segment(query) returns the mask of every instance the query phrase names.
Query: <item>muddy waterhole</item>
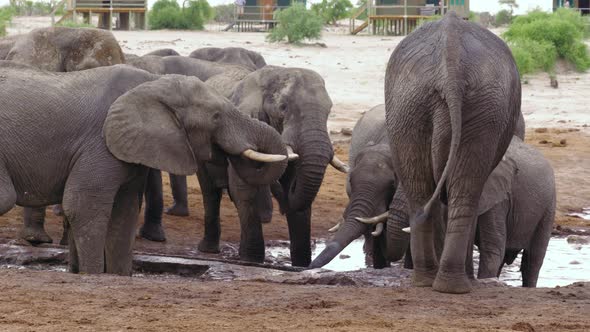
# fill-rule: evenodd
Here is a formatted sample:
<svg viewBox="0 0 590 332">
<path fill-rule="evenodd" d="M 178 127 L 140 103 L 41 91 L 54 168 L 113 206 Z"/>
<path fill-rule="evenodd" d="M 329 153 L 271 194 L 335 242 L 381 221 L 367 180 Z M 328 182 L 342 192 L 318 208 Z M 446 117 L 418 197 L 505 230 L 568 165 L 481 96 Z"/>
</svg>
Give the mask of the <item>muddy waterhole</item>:
<svg viewBox="0 0 590 332">
<path fill-rule="evenodd" d="M 553 237 L 550 241 L 538 281 L 537 287 L 551 287 L 568 285 L 578 281 L 586 281 L 589 274 L 590 276 L 590 244 L 569 243 L 565 237 Z M 363 245 L 364 241 L 362 238 L 354 241 L 338 256 L 323 268 L 335 271 L 352 271 L 367 268 L 363 251 Z M 522 282 L 520 271 L 521 253 L 512 265 L 504 266 L 499 279 L 510 286 L 521 286 Z M 289 249 L 285 247 L 271 247 L 270 252 L 275 258 L 288 257 L 289 253 Z M 317 243 L 313 254 L 313 258 L 317 257 L 325 247 L 325 241 Z M 476 249 L 474 255 L 474 263 L 476 270 L 478 265 L 479 255 Z"/>
</svg>

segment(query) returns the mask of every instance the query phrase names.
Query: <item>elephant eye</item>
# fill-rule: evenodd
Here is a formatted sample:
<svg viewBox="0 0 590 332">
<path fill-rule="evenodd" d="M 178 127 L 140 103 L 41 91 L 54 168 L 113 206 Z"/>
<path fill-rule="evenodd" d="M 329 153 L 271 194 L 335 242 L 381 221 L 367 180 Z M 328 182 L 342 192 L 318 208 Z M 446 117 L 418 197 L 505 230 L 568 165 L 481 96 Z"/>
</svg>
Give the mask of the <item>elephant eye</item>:
<svg viewBox="0 0 590 332">
<path fill-rule="evenodd" d="M 281 103 L 279 107 L 279 109 L 281 112 L 285 112 L 286 111 L 288 107 L 286 103 Z"/>
<path fill-rule="evenodd" d="M 219 112 L 215 112 L 217 113 L 214 113 L 212 119 L 214 120 L 212 121 L 217 121 L 219 120 L 221 116 Z"/>
</svg>

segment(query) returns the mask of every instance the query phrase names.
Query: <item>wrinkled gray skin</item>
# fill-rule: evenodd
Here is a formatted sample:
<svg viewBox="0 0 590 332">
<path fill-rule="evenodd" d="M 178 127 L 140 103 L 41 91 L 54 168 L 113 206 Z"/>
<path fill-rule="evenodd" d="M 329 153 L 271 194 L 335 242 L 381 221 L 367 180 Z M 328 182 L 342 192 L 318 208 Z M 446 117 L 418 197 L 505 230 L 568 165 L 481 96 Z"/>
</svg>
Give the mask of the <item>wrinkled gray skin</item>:
<svg viewBox="0 0 590 332">
<path fill-rule="evenodd" d="M 327 130 L 327 120 L 332 104 L 323 80 L 316 72 L 303 69 L 268 66 L 250 74 L 238 84 L 231 99 L 242 113 L 268 123 L 280 133 L 282 142 L 291 146 L 299 156 L 298 160 L 289 162 L 287 170 L 276 184 L 272 185 L 272 193 L 280 204 L 280 212 L 286 215 L 289 229 L 292 264 L 296 266 L 308 266 L 311 260 L 310 228 L 311 224 L 311 206 L 322 182 L 326 167 L 333 157 L 333 151 Z M 238 210 L 241 227 L 241 237 L 239 253 L 242 260 L 260 262 L 264 260 L 265 248 L 261 224 L 271 220 L 272 212 L 271 188 L 267 185 L 243 182 L 255 178 L 237 177 L 231 165 L 228 169 L 226 157 L 214 155 L 211 161 L 199 167 L 197 173 L 203 197 L 205 212 L 205 234 L 198 247 L 201 252 L 219 253 L 220 230 L 219 211 L 223 188 L 228 187 L 230 195 Z M 224 91 L 229 90 L 217 86 Z"/>
<path fill-rule="evenodd" d="M 104 30 L 96 29 L 78 28 L 53 27 L 35 29 L 17 40 L 5 59 L 25 64 L 49 71 L 58 72 L 68 72 L 84 70 L 99 67 L 125 63 L 125 57 L 118 43 L 112 33 Z"/>
<path fill-rule="evenodd" d="M 525 143 L 519 138 L 514 136 L 506 154 L 487 180 L 479 202 L 477 224 L 473 240 L 478 247 L 480 255 L 478 278 L 493 278 L 498 277 L 504 264 L 512 264 L 520 251 L 524 250 L 521 263 L 522 287 L 536 287 L 538 277 L 550 238 L 555 214 L 556 196 L 553 168 L 540 152 Z M 473 278 L 472 250 L 467 257 L 467 276 Z M 399 241 L 406 242 L 410 239 L 407 234 L 401 237 L 388 238 L 387 241 Z M 398 227 L 405 227 L 402 222 Z M 398 256 L 404 253 L 396 252 Z"/>
<path fill-rule="evenodd" d="M 179 56 L 164 56 L 148 55 L 131 59 L 126 63 L 154 74 L 177 74 L 196 77 L 203 81 L 214 80 L 207 84 L 214 86 L 226 97 L 230 97 L 233 90 L 242 79 L 253 71 L 238 65 L 225 64 Z M 213 83 L 217 81 L 221 82 Z"/>
<path fill-rule="evenodd" d="M 221 63 L 241 65 L 254 71 L 267 65 L 263 57 L 259 53 L 238 47 L 216 48 L 218 47 L 207 47 L 198 49 L 192 52 L 188 57 L 204 60 Z"/>
<path fill-rule="evenodd" d="M 27 34 L 13 36 L 0 40 L 0 59 L 4 59 L 49 71 L 66 72 L 84 70 L 102 66 L 107 66 L 124 63 L 125 58 L 115 38 L 110 32 L 96 29 L 79 29 L 56 27 L 36 29 Z M 24 210 L 24 218 L 23 228 L 18 232 L 20 237 L 32 243 L 49 243 L 53 241 L 44 228 L 45 207 L 35 208 L 34 212 L 27 207 Z M 67 237 L 62 237 L 60 244 L 67 244 Z M 55 206 L 54 210 L 59 215 L 60 206 Z M 64 235 L 68 233 L 65 229 Z"/>
<path fill-rule="evenodd" d="M 406 37 L 395 49 L 389 61 L 385 78 L 386 117 L 394 168 L 408 199 L 411 218 L 411 250 L 414 264 L 413 285 L 425 287 L 432 286 L 434 290 L 449 293 L 465 293 L 471 291 L 471 283 L 464 270 L 470 238 L 477 214 L 477 204 L 486 180 L 503 156 L 510 142 L 520 115 L 521 90 L 519 75 L 510 50 L 502 40 L 487 30 L 473 23 L 464 21 L 451 11 L 442 20 L 424 25 Z M 448 220 L 442 255 L 438 260 L 435 249 L 435 238 L 441 235 L 435 230 L 441 201 L 448 204 Z"/>
<path fill-rule="evenodd" d="M 286 155 L 285 147 L 280 142 L 280 137 L 273 129 L 242 114 L 227 100 L 195 78 L 174 75 L 161 77 L 127 66 L 113 66 L 72 73 L 58 74 L 6 67 L 0 66 L 0 100 L 11 100 L 0 105 L 0 147 L 0 215 L 6 213 L 15 205 L 37 207 L 63 202 L 64 212 L 70 226 L 69 243 L 71 272 L 131 274 L 132 243 L 148 166 L 179 174 L 193 174 L 198 162 L 208 160 L 214 148 L 222 150 L 229 155 L 239 155 L 247 149 Z M 263 167 L 270 183 L 283 173 L 287 162 L 277 162 Z"/>
<path fill-rule="evenodd" d="M 148 53 L 143 56 L 152 56 L 150 55 L 157 56 L 165 57 L 168 56 L 179 56 L 180 54 L 176 51 L 173 49 L 167 48 L 163 48 L 165 49 L 159 49 Z"/>
<path fill-rule="evenodd" d="M 170 56 L 164 57 L 151 55 L 129 59 L 128 64 L 155 74 L 179 74 L 187 76 L 195 76 L 214 88 L 224 96 L 229 98 L 233 90 L 242 79 L 248 75 L 251 71 L 241 66 L 222 64 L 180 56 Z M 144 223 L 140 230 L 140 236 L 148 240 L 161 242 L 167 240 L 162 224 L 163 200 L 161 177 L 161 172 L 157 170 L 151 170 L 146 187 L 146 209 L 144 215 Z M 174 201 L 174 205 L 166 210 L 167 215 L 188 216 L 188 209 L 186 177 L 170 175 L 170 179 Z"/>
</svg>

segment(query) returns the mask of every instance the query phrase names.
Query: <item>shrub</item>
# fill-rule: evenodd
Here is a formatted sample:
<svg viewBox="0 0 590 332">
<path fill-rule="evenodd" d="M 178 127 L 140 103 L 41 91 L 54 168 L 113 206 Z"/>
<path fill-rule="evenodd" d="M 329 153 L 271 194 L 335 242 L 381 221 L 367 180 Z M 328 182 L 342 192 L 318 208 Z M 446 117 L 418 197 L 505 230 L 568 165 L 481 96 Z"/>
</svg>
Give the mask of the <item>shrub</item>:
<svg viewBox="0 0 590 332">
<path fill-rule="evenodd" d="M 278 23 L 277 27 L 273 28 L 267 38 L 268 42 L 279 42 L 287 38 L 287 43 L 299 43 L 305 39 L 312 40 L 320 39 L 323 25 L 322 19 L 312 11 L 306 9 L 304 5 L 299 3 L 295 3 L 290 7 L 277 13 L 276 16 Z"/>
<path fill-rule="evenodd" d="M 514 57 L 517 66 L 521 75 L 542 71 L 553 73 L 553 69 L 557 58 L 557 52 L 555 47 L 550 43 L 545 41 L 541 42 L 529 39 L 520 39 L 508 43 Z"/>
<path fill-rule="evenodd" d="M 522 74 L 527 73 L 528 68 L 541 69 L 551 72 L 555 62 L 548 61 L 548 56 L 540 56 L 537 52 L 548 52 L 552 49 L 550 56 L 564 59 L 574 64 L 577 70 L 584 71 L 590 68 L 590 56 L 583 40 L 586 27 L 580 14 L 570 9 L 562 8 L 551 14 L 539 11 L 535 11 L 523 16 L 517 17 L 503 36 L 514 49 L 518 48 L 519 57 L 525 58 L 524 53 L 530 53 L 529 60 L 534 61 L 532 65 L 522 69 Z"/>
<path fill-rule="evenodd" d="M 1 7 L 0 10 L 0 37 L 5 36 L 6 34 L 6 27 L 11 20 L 14 13 L 13 9 L 10 7 Z"/>
<path fill-rule="evenodd" d="M 148 15 L 150 29 L 185 29 L 202 30 L 204 27 L 204 23 L 212 18 L 214 14 L 213 10 L 206 0 L 194 0 L 188 1 L 188 6 L 182 9 L 175 0 L 157 0 L 154 4 Z"/>
<path fill-rule="evenodd" d="M 233 4 L 227 4 L 225 5 L 219 5 L 214 7 L 214 20 L 217 22 L 221 22 L 228 23 L 233 21 L 235 9 L 235 5 Z"/>
<path fill-rule="evenodd" d="M 512 21 L 512 15 L 510 11 L 506 10 L 501 10 L 496 13 L 495 20 L 495 24 L 493 24 L 497 27 L 507 25 L 511 23 Z"/>
<path fill-rule="evenodd" d="M 331 24 L 336 25 L 337 21 L 346 17 L 349 15 L 349 12 L 353 7 L 352 3 L 348 0 L 322 0 L 321 3 L 314 4 L 311 6 L 311 10 L 323 19 L 325 24 Z"/>
</svg>

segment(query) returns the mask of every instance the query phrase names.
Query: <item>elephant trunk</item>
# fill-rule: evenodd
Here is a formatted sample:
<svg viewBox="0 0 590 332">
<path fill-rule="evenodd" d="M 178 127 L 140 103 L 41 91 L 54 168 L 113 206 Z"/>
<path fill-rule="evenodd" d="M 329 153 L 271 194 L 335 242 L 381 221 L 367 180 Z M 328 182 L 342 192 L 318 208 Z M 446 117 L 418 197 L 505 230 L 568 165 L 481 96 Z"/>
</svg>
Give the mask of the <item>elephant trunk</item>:
<svg viewBox="0 0 590 332">
<path fill-rule="evenodd" d="M 215 139 L 216 143 L 229 155 L 229 159 L 239 176 L 247 183 L 253 185 L 263 185 L 272 183 L 276 181 L 281 177 L 285 170 L 287 165 L 287 151 L 285 146 L 282 142 L 280 134 L 271 127 L 264 123 L 246 116 L 234 109 L 223 121 L 222 129 L 217 131 Z M 265 154 L 286 156 L 284 160 L 271 162 L 263 162 L 255 161 L 245 158 L 243 154 L 248 149 Z"/>
<path fill-rule="evenodd" d="M 333 237 L 326 245 L 326 247 L 310 265 L 310 268 L 316 268 L 323 267 L 336 257 L 347 246 L 353 241 L 365 233 L 369 230 L 369 225 L 359 222 L 354 218 L 370 216 L 374 214 L 376 206 L 375 205 L 376 201 L 374 195 L 371 194 L 374 190 L 373 186 L 367 185 L 367 188 L 355 192 L 351 198 L 344 221 L 340 226 L 337 232 Z"/>
<path fill-rule="evenodd" d="M 392 262 L 398 261 L 404 257 L 410 240 L 410 234 L 403 231 L 403 229 L 410 226 L 409 221 L 409 217 L 404 208 L 398 205 L 392 204 L 389 211 L 386 230 L 387 238 L 386 242 L 387 252 L 387 259 Z"/>
<path fill-rule="evenodd" d="M 333 148 L 325 124 L 311 127 L 301 132 L 297 139 L 294 143 L 295 153 L 299 154 L 299 159 L 296 163 L 295 176 L 295 180 L 291 185 L 289 192 L 289 208 L 293 211 L 300 211 L 310 207 L 316 196 L 322 183 L 327 166 L 332 159 L 333 155 Z"/>
</svg>

